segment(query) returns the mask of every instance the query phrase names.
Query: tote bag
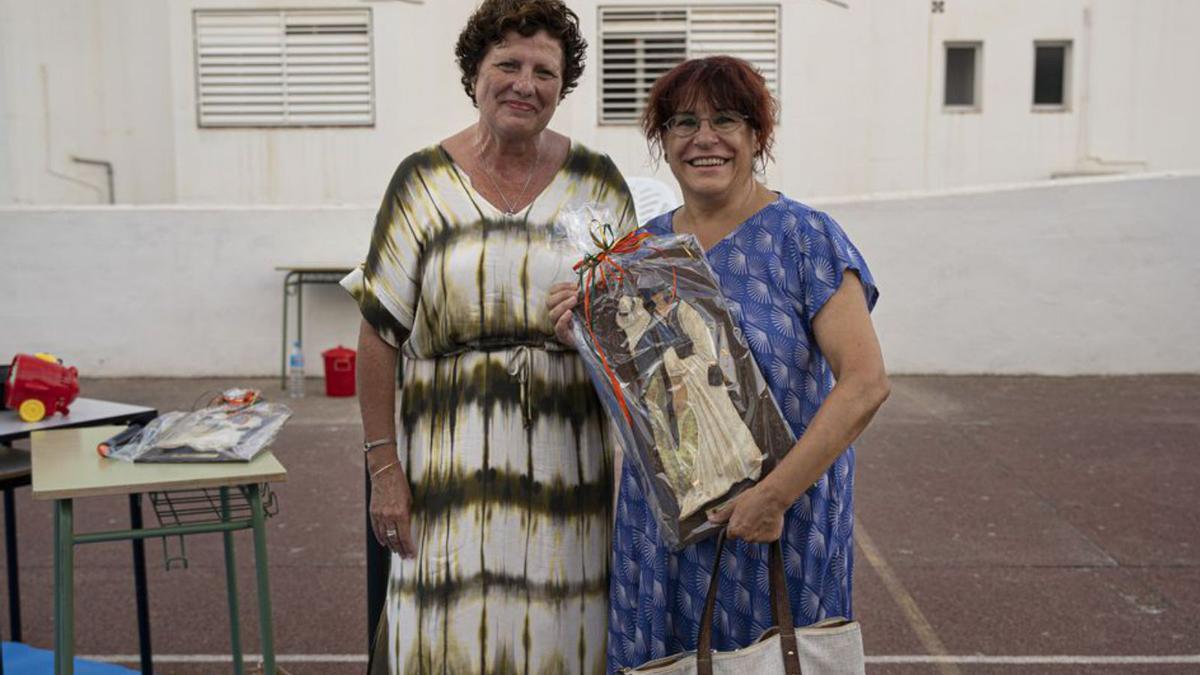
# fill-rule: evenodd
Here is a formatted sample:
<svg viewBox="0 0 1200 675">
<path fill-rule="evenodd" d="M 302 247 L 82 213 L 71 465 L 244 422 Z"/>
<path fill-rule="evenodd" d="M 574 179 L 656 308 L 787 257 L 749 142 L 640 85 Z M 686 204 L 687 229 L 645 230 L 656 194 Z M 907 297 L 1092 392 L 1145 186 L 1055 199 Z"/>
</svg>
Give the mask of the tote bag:
<svg viewBox="0 0 1200 675">
<path fill-rule="evenodd" d="M 866 675 L 860 623 L 842 618 L 832 618 L 801 628 L 794 627 L 783 567 L 781 543 L 777 541 L 770 546 L 769 575 L 771 605 L 777 624 L 763 633 L 757 642 L 745 648 L 726 652 L 715 652 L 711 649 L 713 616 L 720 575 L 720 559 L 724 549 L 725 533 L 722 529 L 717 538 L 717 553 L 702 618 L 697 650 L 661 658 L 621 672 L 636 675 Z"/>
</svg>

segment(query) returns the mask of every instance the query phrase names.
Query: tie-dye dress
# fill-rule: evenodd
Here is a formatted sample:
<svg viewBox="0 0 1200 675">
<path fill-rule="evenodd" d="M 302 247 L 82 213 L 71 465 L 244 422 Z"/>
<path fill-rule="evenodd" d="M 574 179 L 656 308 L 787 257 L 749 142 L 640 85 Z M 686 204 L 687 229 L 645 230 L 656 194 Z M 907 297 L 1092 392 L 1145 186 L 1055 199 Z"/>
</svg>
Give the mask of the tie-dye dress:
<svg viewBox="0 0 1200 675">
<path fill-rule="evenodd" d="M 613 469 L 605 418 L 578 355 L 555 342 L 545 302 L 550 285 L 574 279 L 570 249 L 553 236 L 553 225 L 566 211 L 592 204 L 608 210 L 620 231 L 635 227 L 633 204 L 627 186 L 610 159 L 573 142 L 563 167 L 526 210 L 509 216 L 485 200 L 440 145 L 410 155 L 397 169 L 381 205 L 366 262 L 341 282 L 358 300 L 364 317 L 402 356 L 398 455 L 412 487 L 415 560 L 393 557 L 386 607 L 386 653 L 389 673 L 526 673 L 530 675 L 604 672 Z"/>
</svg>

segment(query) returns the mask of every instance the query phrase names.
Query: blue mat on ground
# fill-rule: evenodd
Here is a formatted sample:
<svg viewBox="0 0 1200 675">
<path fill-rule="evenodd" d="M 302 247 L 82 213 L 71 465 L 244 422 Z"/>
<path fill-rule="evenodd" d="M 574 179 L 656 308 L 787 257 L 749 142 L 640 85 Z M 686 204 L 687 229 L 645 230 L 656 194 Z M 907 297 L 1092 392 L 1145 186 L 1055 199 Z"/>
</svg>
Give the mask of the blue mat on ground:
<svg viewBox="0 0 1200 675">
<path fill-rule="evenodd" d="M 5 675 L 51 675 L 54 671 L 54 655 L 50 650 L 37 649 L 21 643 L 3 642 L 3 663 Z M 136 674 L 137 671 L 110 664 L 98 663 L 75 658 L 74 665 L 76 675 L 123 675 Z"/>
</svg>

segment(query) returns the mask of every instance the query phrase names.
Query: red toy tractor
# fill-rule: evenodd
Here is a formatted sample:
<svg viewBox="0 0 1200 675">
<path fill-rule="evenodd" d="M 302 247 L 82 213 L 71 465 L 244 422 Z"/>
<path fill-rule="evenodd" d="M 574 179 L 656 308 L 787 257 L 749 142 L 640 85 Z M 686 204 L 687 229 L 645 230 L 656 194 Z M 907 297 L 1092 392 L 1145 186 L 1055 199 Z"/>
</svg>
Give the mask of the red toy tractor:
<svg viewBox="0 0 1200 675">
<path fill-rule="evenodd" d="M 18 354 L 13 359 L 4 388 L 4 407 L 17 410 L 20 419 L 28 423 L 38 422 L 48 414 L 60 412 L 65 415 L 69 413 L 68 407 L 76 398 L 79 392 L 77 368 L 63 366 L 60 360 L 50 355 L 41 353 L 34 355 Z"/>
</svg>

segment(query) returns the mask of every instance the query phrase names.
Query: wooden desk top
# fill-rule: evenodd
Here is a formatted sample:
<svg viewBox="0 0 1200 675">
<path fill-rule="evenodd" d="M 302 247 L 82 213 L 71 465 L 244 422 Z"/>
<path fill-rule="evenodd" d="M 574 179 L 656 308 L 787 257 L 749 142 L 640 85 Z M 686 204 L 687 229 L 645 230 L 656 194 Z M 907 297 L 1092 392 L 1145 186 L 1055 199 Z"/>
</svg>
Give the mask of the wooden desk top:
<svg viewBox="0 0 1200 675">
<path fill-rule="evenodd" d="M 99 457 L 95 446 L 125 428 L 120 426 L 101 426 L 76 429 L 36 431 L 31 436 L 32 474 L 32 496 L 36 499 L 55 499 L 107 495 L 116 495 L 176 489 L 194 489 L 286 481 L 286 471 L 270 450 L 264 450 L 250 462 L 193 463 L 189 464 L 135 463 Z"/>
</svg>

